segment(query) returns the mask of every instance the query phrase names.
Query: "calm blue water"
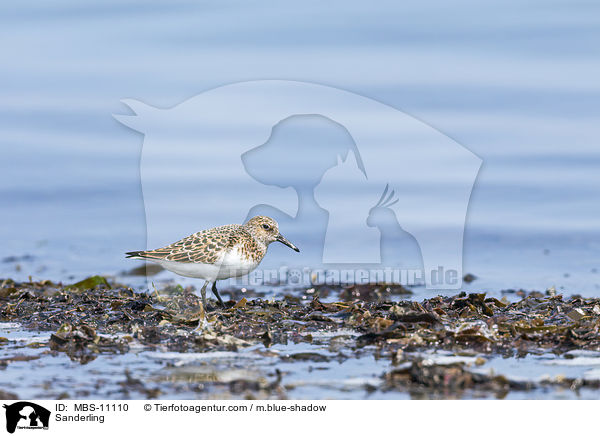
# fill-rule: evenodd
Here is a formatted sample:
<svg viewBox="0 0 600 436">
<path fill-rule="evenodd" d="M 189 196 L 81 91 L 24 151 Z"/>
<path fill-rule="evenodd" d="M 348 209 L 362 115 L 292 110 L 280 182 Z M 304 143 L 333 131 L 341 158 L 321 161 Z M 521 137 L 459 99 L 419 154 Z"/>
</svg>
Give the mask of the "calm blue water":
<svg viewBox="0 0 600 436">
<path fill-rule="evenodd" d="M 478 155 L 483 161 L 470 203 L 465 233 L 464 270 L 481 278 L 469 287 L 494 291 L 510 287 L 542 290 L 550 286 L 588 295 L 600 294 L 600 145 L 600 4 L 593 2 L 541 1 L 526 2 L 428 1 L 411 4 L 346 2 L 308 2 L 284 4 L 235 2 L 141 2 L 107 1 L 91 6 L 68 0 L 45 5 L 27 1 L 0 5 L 1 50 L 0 87 L 0 261 L 0 276 L 46 278 L 69 281 L 97 273 L 114 275 L 135 265 L 124 259 L 123 252 L 146 247 L 145 213 L 138 169 L 143 136 L 118 123 L 111 115 L 129 113 L 119 100 L 132 97 L 158 107 L 171 107 L 207 89 L 233 82 L 263 79 L 301 80 L 343 88 L 396 107 L 434 127 Z M 230 223 L 233 206 L 218 196 L 198 222 Z M 295 229 L 292 235 L 310 251 L 312 228 Z M 199 229 L 164 228 L 165 239 L 173 240 Z M 289 255 L 285 247 L 273 247 L 270 253 L 272 263 Z M 191 200 L 171 193 L 173 203 Z M 225 189 L 237 189 L 233 179 Z M 212 153 L 226 153 L 217 147 Z"/>
</svg>

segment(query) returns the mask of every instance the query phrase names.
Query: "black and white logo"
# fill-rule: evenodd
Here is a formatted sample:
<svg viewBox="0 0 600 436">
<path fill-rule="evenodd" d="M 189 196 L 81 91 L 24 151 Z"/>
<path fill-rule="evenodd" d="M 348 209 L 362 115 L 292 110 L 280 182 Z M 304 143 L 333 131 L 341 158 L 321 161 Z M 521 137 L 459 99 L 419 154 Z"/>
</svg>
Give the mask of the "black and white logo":
<svg viewBox="0 0 600 436">
<path fill-rule="evenodd" d="M 21 401 L 8 405 L 4 405 L 6 417 L 6 430 L 10 433 L 14 433 L 16 429 L 48 429 L 51 412 L 43 407 L 31 402 Z"/>
</svg>

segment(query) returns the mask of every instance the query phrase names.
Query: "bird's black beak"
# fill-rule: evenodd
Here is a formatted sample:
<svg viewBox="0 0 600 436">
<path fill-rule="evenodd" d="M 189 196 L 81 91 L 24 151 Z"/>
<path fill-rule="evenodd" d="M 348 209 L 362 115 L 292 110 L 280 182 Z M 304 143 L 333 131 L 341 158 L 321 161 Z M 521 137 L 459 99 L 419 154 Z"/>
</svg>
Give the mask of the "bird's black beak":
<svg viewBox="0 0 600 436">
<path fill-rule="evenodd" d="M 280 234 L 279 234 L 276 239 L 278 241 L 289 247 L 295 251 L 298 252 L 300 251 L 297 247 L 284 237 Z"/>
</svg>

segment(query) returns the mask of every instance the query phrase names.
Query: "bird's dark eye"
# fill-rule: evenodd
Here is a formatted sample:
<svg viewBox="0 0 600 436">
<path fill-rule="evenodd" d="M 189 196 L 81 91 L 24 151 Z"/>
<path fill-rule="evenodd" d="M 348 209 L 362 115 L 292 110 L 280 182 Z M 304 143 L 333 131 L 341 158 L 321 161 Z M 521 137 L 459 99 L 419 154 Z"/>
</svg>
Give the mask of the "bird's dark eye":
<svg viewBox="0 0 600 436">
<path fill-rule="evenodd" d="M 270 229 L 270 226 L 268 224 L 264 224 L 262 225 L 263 229 L 268 230 Z"/>
</svg>

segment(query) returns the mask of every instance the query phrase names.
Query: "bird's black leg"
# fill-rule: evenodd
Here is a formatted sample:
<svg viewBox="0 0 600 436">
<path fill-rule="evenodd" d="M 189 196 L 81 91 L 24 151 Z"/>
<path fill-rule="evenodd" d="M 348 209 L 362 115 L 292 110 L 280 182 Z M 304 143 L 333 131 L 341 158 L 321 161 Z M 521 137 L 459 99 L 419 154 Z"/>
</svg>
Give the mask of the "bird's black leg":
<svg viewBox="0 0 600 436">
<path fill-rule="evenodd" d="M 209 281 L 205 281 L 205 282 L 201 289 L 202 304 L 202 308 L 201 315 L 199 319 L 198 325 L 194 331 L 198 332 L 203 330 L 208 324 L 207 325 L 206 314 L 207 309 L 206 294 L 206 289 L 209 283 Z"/>
<path fill-rule="evenodd" d="M 206 302 L 206 289 L 208 285 L 209 281 L 205 281 L 205 282 L 201 290 L 202 303 L 203 305 L 205 311 L 207 307 Z"/>
<path fill-rule="evenodd" d="M 212 291 L 213 293 L 216 297 L 221 307 L 224 307 L 224 304 L 222 299 L 218 292 L 216 285 L 216 281 L 214 281 L 212 287 Z"/>
</svg>

